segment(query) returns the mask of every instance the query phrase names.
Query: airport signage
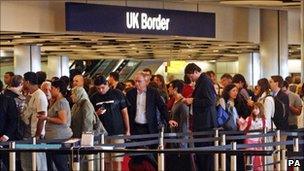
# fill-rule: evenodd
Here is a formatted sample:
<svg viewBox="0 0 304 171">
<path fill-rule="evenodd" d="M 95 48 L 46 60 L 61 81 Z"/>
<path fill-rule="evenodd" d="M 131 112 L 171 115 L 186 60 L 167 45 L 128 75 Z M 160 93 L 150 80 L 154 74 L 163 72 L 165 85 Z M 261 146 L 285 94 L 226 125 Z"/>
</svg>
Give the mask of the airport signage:
<svg viewBox="0 0 304 171">
<path fill-rule="evenodd" d="M 154 9 L 119 6 L 114 6 L 94 4 L 78 3 L 66 2 L 66 30 L 70 31 L 94 32 L 128 34 L 142 34 L 163 35 L 178 36 L 201 37 L 215 38 L 215 13 L 199 12 L 193 12 L 172 10 Z"/>
</svg>

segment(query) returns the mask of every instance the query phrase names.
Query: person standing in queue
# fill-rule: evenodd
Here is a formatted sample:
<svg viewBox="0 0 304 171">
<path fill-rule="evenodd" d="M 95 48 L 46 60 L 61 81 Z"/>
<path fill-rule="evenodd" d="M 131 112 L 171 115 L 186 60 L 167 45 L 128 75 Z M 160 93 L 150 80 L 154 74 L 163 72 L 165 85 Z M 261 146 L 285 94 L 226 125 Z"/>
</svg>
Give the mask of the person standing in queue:
<svg viewBox="0 0 304 171">
<path fill-rule="evenodd" d="M 159 132 L 159 123 L 168 123 L 168 113 L 167 108 L 165 104 L 160 95 L 159 91 L 151 86 L 148 86 L 150 80 L 150 76 L 142 71 L 136 73 L 134 81 L 135 81 L 135 88 L 128 91 L 126 95 L 128 102 L 128 110 L 130 121 L 130 127 L 131 135 L 151 134 Z M 157 166 L 155 156 L 149 154 L 144 156 L 132 156 L 131 160 L 129 163 L 129 168 L 133 169 L 133 162 L 138 164 L 146 162 L 149 163 L 150 168 L 154 168 L 151 170 L 156 170 Z M 158 148 L 154 144 L 148 147 L 151 148 Z M 160 113 L 158 118 L 157 110 Z"/>
<path fill-rule="evenodd" d="M 205 74 L 201 73 L 201 68 L 193 63 L 189 63 L 185 69 L 185 74 L 189 77 L 191 81 L 196 82 L 194 90 L 191 98 L 186 98 L 182 101 L 188 105 L 192 105 L 193 113 L 193 132 L 206 131 L 210 131 L 217 126 L 216 123 L 216 93 L 212 82 Z M 198 152 L 196 155 L 196 161 L 197 169 L 200 170 L 212 171 L 214 163 L 213 162 L 213 155 L 199 154 Z M 213 142 L 204 142 L 202 143 L 195 143 L 195 147 L 213 146 Z M 197 138 L 199 137 L 194 137 Z"/>
<path fill-rule="evenodd" d="M 96 113 L 110 136 L 115 135 L 130 135 L 129 116 L 128 117 L 127 104 L 126 99 L 123 93 L 119 90 L 115 89 L 111 89 L 108 82 L 104 76 L 99 76 L 94 80 L 94 84 L 97 90 L 97 92 L 92 95 L 90 99 L 94 107 Z M 106 158 L 106 167 L 108 166 L 107 170 L 112 170 L 114 171 L 121 170 L 121 164 L 123 160 L 123 157 L 114 157 L 122 155 L 118 153 L 114 154 L 114 153 L 109 154 Z M 125 139 L 112 139 L 106 143 L 113 144 L 123 144 Z"/>
</svg>

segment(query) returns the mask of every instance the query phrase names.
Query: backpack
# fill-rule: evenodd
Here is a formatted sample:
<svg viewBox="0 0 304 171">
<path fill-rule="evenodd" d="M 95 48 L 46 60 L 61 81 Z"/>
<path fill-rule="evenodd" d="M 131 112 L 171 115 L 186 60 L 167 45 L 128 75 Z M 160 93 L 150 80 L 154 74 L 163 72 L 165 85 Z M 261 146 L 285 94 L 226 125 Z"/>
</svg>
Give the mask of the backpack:
<svg viewBox="0 0 304 171">
<path fill-rule="evenodd" d="M 20 96 L 16 97 L 14 99 L 18 113 L 17 122 L 17 130 L 16 137 L 18 140 L 22 140 L 20 139 L 31 137 L 31 126 L 30 128 L 31 123 L 29 124 L 27 125 L 22 119 L 22 113 L 24 112 L 25 104 L 25 98 L 23 98 Z M 29 119 L 30 121 L 31 122 L 31 119 Z"/>
<path fill-rule="evenodd" d="M 287 130 L 288 128 L 288 114 L 286 112 L 285 104 L 280 100 L 276 97 L 273 97 L 275 105 L 275 109 L 274 116 L 271 118 L 277 129 L 282 130 Z"/>
</svg>

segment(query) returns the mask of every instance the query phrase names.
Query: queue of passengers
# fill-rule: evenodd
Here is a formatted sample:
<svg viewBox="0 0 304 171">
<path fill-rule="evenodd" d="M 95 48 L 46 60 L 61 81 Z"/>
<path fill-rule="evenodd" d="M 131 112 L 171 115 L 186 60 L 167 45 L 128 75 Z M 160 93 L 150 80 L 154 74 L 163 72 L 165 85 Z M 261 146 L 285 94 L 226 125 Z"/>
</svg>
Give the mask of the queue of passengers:
<svg viewBox="0 0 304 171">
<path fill-rule="evenodd" d="M 158 133 L 160 124 L 166 126 L 168 132 L 183 133 L 205 131 L 209 131 L 219 127 L 229 131 L 238 130 L 247 132 L 251 130 L 273 129 L 293 130 L 304 126 L 300 118 L 302 111 L 304 96 L 304 86 L 298 77 L 287 77 L 284 82 L 282 77 L 278 75 L 260 79 L 254 88 L 249 88 L 244 77 L 240 74 L 231 75 L 227 73 L 222 75 L 218 84 L 214 71 L 202 72 L 201 68 L 194 63 L 186 65 L 184 79 L 171 80 L 166 84 L 164 77 L 159 74 L 153 76 L 151 70 L 147 68 L 135 74 L 134 79 L 119 82 L 119 73 L 111 72 L 108 79 L 101 75 L 97 76 L 93 79 L 88 78 L 75 71 L 71 76 L 53 77 L 49 81 L 45 72 L 28 72 L 21 76 L 8 71 L 4 75 L 4 85 L 0 79 L 0 141 L 25 140 L 34 137 L 47 140 L 58 139 L 81 138 L 82 132 L 93 132 L 95 123 L 100 121 L 108 135 L 133 135 Z M 196 153 L 195 157 L 179 155 L 166 157 L 166 170 L 174 170 L 186 167 L 198 170 L 213 170 L 213 156 Z M 69 159 L 67 155 L 51 153 L 37 153 L 37 170 L 58 170 L 62 171 L 69 170 Z M 24 171 L 32 169 L 31 153 L 21 153 L 18 157 L 17 168 Z M 107 155 L 106 170 L 121 170 L 122 157 L 113 157 L 118 154 Z M 219 108 L 224 109 L 230 116 L 225 122 L 219 125 L 218 117 Z M 254 161 L 254 170 L 264 170 L 261 166 L 263 158 L 256 155 Z M 1 155 L 1 170 L 8 170 L 8 155 Z M 239 143 L 262 143 L 262 138 L 251 138 Z M 168 145 L 174 148 L 189 148 L 188 142 Z M 213 142 L 194 143 L 194 147 L 213 146 Z M 243 169 L 246 161 L 239 155 L 238 168 Z M 152 168 L 156 169 L 155 156 L 148 157 Z M 124 143 L 123 139 L 106 142 L 112 144 Z M 273 157 L 266 157 L 267 162 L 272 162 Z M 136 158 L 139 163 L 145 160 Z M 273 165 L 267 168 L 273 171 Z M 197 138 L 205 138 L 206 136 L 194 137 Z M 284 141 L 289 137 L 282 137 Z M 133 167 L 129 162 L 129 169 Z M 283 117 L 277 114 L 284 113 Z M 285 107 L 279 107 L 279 103 Z M 156 148 L 155 145 L 148 148 Z"/>
</svg>

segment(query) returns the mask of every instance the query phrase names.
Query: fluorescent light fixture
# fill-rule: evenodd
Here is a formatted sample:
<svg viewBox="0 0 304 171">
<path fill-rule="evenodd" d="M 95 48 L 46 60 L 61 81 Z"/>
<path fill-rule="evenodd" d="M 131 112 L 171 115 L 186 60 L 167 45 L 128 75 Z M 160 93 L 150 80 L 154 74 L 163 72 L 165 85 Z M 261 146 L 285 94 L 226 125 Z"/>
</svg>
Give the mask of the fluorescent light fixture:
<svg viewBox="0 0 304 171">
<path fill-rule="evenodd" d="M 4 50 L 0 50 L 0 57 L 4 57 L 5 55 L 5 54 Z"/>
</svg>

